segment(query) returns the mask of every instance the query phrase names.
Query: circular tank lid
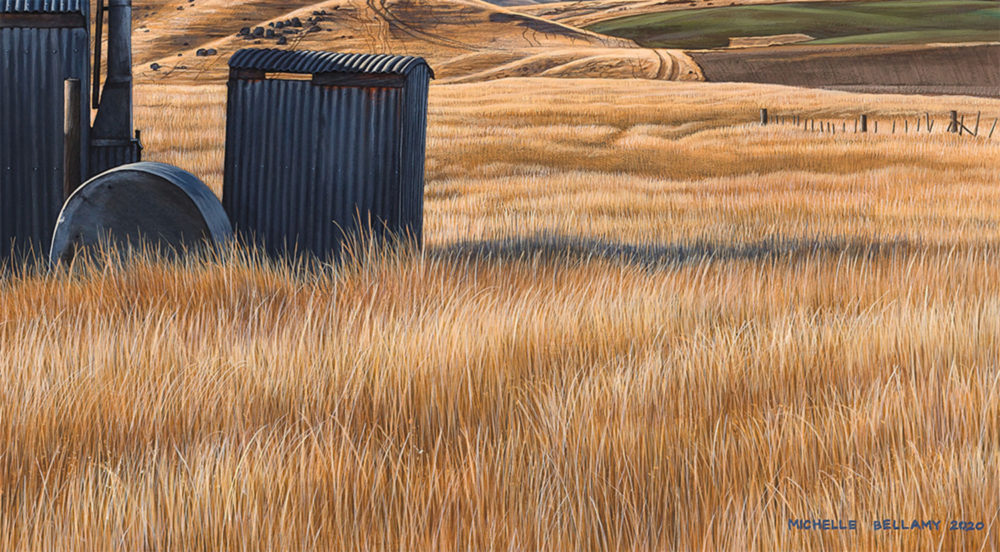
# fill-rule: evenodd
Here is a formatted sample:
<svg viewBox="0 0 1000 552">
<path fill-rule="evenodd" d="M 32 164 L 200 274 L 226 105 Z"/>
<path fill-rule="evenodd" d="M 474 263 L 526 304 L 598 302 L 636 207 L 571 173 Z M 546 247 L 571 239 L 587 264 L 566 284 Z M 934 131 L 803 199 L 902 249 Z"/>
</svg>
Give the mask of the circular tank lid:
<svg viewBox="0 0 1000 552">
<path fill-rule="evenodd" d="M 219 200 L 207 186 L 192 174 L 175 166 L 152 162 L 141 162 L 121 166 L 107 171 L 90 179 L 73 193 L 63 207 L 56 225 L 48 258 L 53 264 L 72 260 L 78 252 L 105 243 L 112 244 L 122 252 L 138 247 L 150 247 L 168 254 L 226 242 L 233 236 L 231 224 Z"/>
</svg>

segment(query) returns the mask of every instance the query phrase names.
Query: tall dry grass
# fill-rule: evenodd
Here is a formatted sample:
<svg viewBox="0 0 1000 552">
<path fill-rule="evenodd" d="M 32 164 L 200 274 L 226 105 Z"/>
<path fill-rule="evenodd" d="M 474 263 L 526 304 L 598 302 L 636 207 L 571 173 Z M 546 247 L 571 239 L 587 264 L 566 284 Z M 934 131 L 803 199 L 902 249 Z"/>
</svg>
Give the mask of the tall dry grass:
<svg viewBox="0 0 1000 552">
<path fill-rule="evenodd" d="M 956 106 L 996 114 L 1000 103 L 986 100 L 877 97 L 757 86 L 633 83 L 529 80 L 432 89 L 426 217 L 428 247 L 421 253 L 379 253 L 322 269 L 276 264 L 241 250 L 169 264 L 149 259 L 42 274 L 19 272 L 0 278 L 0 549 L 781 550 L 988 550 L 1000 547 L 1000 314 L 997 143 L 947 136 L 826 136 L 747 124 L 762 103 L 828 118 L 861 109 L 887 118 Z M 140 90 L 141 120 L 151 157 L 182 165 L 220 187 L 222 88 Z M 873 532 L 871 521 L 886 518 L 984 521 L 983 531 Z M 857 532 L 792 531 L 787 519 L 857 518 Z"/>
</svg>

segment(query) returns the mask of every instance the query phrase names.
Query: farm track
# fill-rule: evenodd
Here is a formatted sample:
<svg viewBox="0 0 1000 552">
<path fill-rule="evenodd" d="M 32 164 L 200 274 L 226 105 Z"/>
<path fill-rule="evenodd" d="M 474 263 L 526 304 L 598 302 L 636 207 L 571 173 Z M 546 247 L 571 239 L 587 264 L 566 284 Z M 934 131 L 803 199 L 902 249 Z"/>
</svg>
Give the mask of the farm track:
<svg viewBox="0 0 1000 552">
<path fill-rule="evenodd" d="M 658 80 L 677 80 L 680 69 L 680 63 L 671 54 L 665 53 L 659 49 L 652 49 L 653 53 L 659 58 L 659 64 L 655 79 Z"/>
<path fill-rule="evenodd" d="M 476 51 L 481 49 L 472 45 L 433 33 L 428 32 L 413 28 L 394 15 L 386 4 L 386 0 L 366 0 L 366 5 L 378 16 L 384 20 L 389 24 L 390 29 L 394 27 L 414 39 L 426 41 L 439 46 L 471 51 Z"/>
</svg>

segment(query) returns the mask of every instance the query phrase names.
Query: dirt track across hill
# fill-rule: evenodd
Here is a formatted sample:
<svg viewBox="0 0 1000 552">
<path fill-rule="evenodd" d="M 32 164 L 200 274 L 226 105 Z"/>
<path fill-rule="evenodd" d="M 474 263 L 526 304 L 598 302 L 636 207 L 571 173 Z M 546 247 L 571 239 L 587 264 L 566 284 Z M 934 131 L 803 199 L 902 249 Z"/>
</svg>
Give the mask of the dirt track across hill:
<svg viewBox="0 0 1000 552">
<path fill-rule="evenodd" d="M 702 69 L 706 80 L 718 82 L 753 82 L 886 93 L 930 94 L 956 94 L 1000 98 L 1000 43 L 967 45 L 857 46 L 785 46 L 723 51 L 697 51 L 688 53 Z"/>
</svg>

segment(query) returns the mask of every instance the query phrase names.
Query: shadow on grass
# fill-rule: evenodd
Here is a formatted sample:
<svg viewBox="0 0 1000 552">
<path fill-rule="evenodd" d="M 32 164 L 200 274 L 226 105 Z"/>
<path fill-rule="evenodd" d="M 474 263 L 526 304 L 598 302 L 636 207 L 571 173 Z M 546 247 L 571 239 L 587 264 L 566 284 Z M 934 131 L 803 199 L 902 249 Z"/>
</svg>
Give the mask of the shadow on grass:
<svg viewBox="0 0 1000 552">
<path fill-rule="evenodd" d="M 873 240 L 841 237 L 819 238 L 773 238 L 747 243 L 718 243 L 705 241 L 659 244 L 635 244 L 615 242 L 604 239 L 547 234 L 541 234 L 529 237 L 492 240 L 466 241 L 429 248 L 427 254 L 434 258 L 513 261 L 538 260 L 566 262 L 602 260 L 616 263 L 653 268 L 657 267 L 715 261 L 735 260 L 760 261 L 821 256 L 845 256 L 853 258 L 870 258 L 909 253 L 927 248 L 923 244 L 905 239 Z"/>
</svg>

